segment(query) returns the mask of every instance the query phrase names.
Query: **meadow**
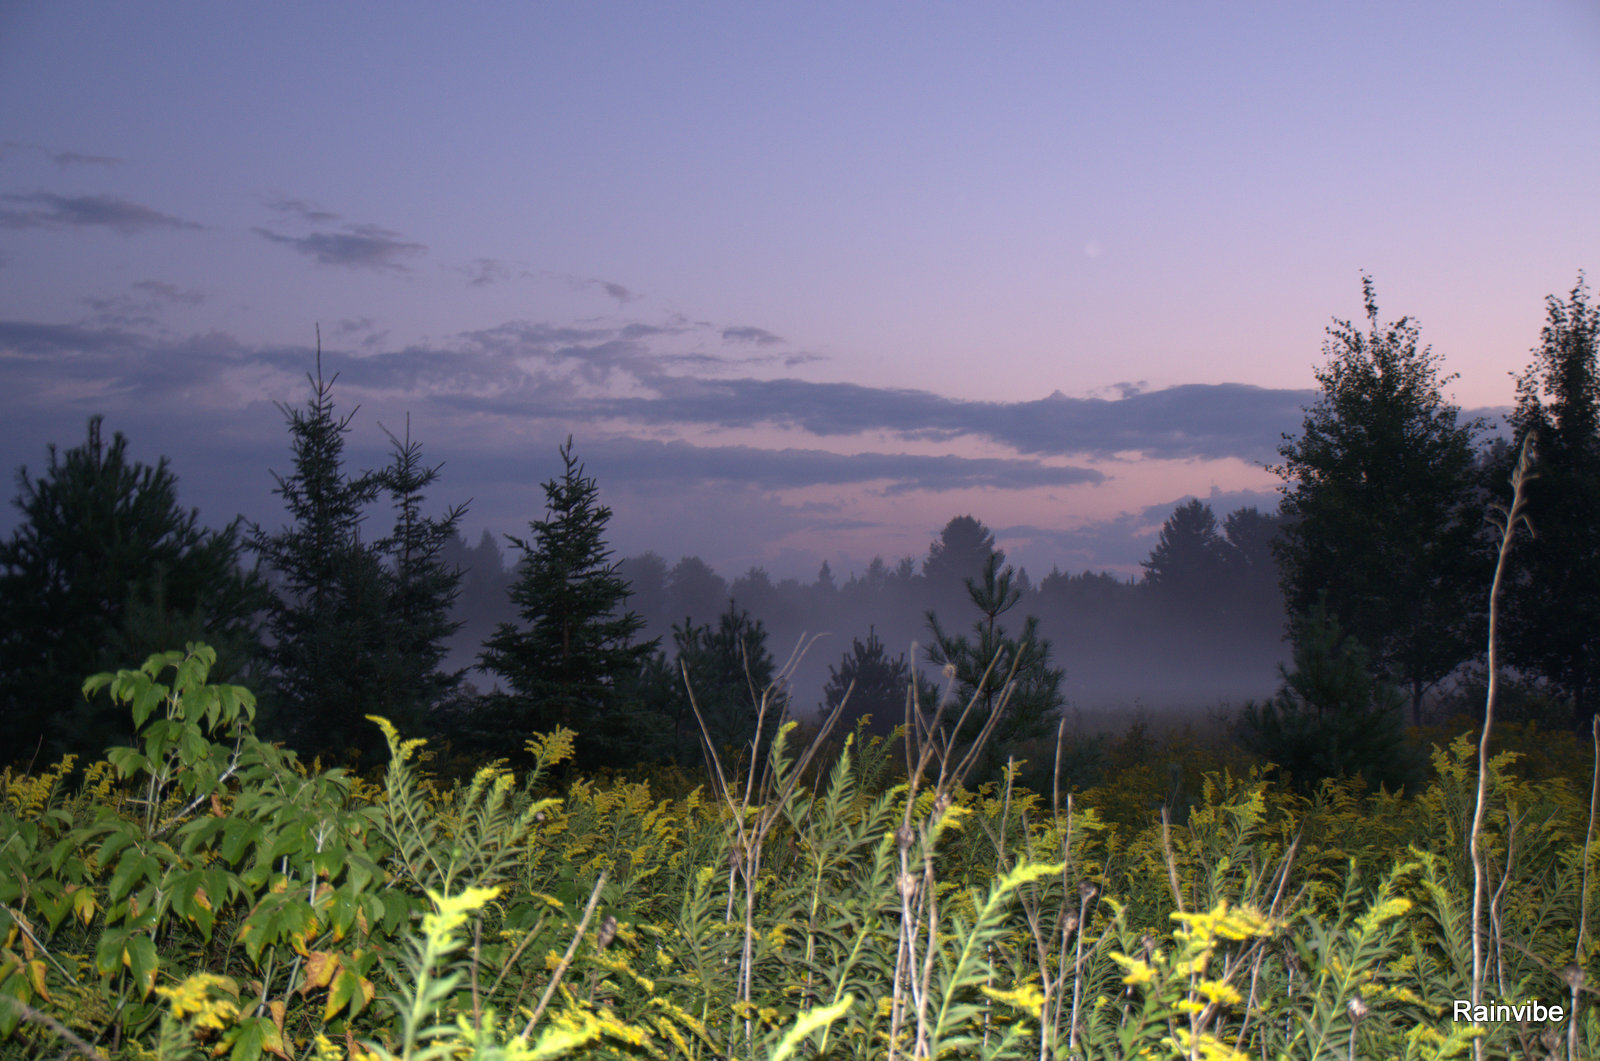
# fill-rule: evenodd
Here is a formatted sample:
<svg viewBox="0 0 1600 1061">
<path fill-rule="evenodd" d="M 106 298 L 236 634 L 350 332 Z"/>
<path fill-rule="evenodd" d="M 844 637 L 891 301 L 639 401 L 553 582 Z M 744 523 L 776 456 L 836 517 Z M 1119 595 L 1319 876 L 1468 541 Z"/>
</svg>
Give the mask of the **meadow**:
<svg viewBox="0 0 1600 1061">
<path fill-rule="evenodd" d="M 721 748 L 701 785 L 683 776 L 577 778 L 567 765 L 579 736 L 564 729 L 528 741 L 531 770 L 492 764 L 447 781 L 443 753 L 377 719 L 391 752 L 386 771 L 362 778 L 256 739 L 250 691 L 207 681 L 214 652 L 194 644 L 84 686 L 132 711 L 142 741 L 98 760 L 0 776 L 0 1057 L 312 1059 L 783 1058 L 1527 1058 L 1600 1056 L 1600 1020 L 1593 1005 L 1592 848 L 1597 754 L 1569 735 L 1503 725 L 1487 761 L 1478 845 L 1484 902 L 1476 917 L 1470 839 L 1478 803 L 1479 749 L 1470 723 L 1410 736 L 1430 751 L 1427 779 L 1402 795 L 1345 777 L 1297 794 L 1269 767 L 1202 733 L 1134 731 L 1107 746 L 1103 783 L 1036 793 L 1019 787 L 1014 761 L 994 783 L 965 787 L 978 747 L 953 744 L 937 719 L 964 706 L 922 692 L 899 739 L 800 731 L 763 713 L 771 742 L 753 763 Z M 1476 983 L 1482 1005 L 1562 1007 L 1558 1021 L 1507 1008 L 1478 1023 L 1454 1017 Z"/>
</svg>

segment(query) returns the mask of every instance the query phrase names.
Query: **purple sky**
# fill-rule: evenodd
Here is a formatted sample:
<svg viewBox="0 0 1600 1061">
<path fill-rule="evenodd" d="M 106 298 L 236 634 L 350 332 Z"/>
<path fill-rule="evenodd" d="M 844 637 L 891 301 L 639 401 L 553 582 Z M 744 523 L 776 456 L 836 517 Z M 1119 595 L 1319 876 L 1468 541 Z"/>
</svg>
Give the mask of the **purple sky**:
<svg viewBox="0 0 1600 1061">
<path fill-rule="evenodd" d="M 1600 7 L 1578 0 L 1521 3 L 887 4 L 152 5 L 0 4 L 0 465 L 41 469 L 47 441 L 76 446 L 99 411 L 145 461 L 169 454 L 187 502 L 216 524 L 236 514 L 282 524 L 268 469 L 288 470 L 287 436 L 274 401 L 303 402 L 316 324 L 345 410 L 359 403 L 351 457 L 373 466 L 407 415 L 430 460 L 447 462 L 437 504 L 473 497 L 468 530 L 523 531 L 569 432 L 612 508 L 617 552 L 698 553 L 729 577 L 756 563 L 781 576 L 860 570 L 873 555 L 919 555 L 949 517 L 971 511 L 1031 570 L 1137 567 L 1163 517 L 1185 496 L 1274 506 L 1276 479 L 1260 467 L 1301 417 L 1330 319 L 1360 317 L 1360 271 L 1373 274 L 1385 320 L 1410 314 L 1458 378 L 1448 390 L 1471 410 L 1507 406 L 1543 318 L 1543 299 L 1600 262 Z"/>
</svg>

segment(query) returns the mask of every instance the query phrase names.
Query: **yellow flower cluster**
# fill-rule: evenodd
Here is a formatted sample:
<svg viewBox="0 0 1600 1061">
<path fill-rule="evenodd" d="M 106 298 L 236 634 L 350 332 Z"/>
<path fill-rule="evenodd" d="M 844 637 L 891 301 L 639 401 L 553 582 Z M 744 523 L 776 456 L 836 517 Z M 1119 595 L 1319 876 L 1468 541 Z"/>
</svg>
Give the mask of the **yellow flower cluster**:
<svg viewBox="0 0 1600 1061">
<path fill-rule="evenodd" d="M 202 973 L 191 976 L 172 988 L 157 986 L 155 990 L 157 994 L 168 1000 L 174 1017 L 188 1021 L 191 1027 L 197 1030 L 223 1031 L 239 1018 L 238 985 L 232 978 L 215 974 Z"/>
</svg>

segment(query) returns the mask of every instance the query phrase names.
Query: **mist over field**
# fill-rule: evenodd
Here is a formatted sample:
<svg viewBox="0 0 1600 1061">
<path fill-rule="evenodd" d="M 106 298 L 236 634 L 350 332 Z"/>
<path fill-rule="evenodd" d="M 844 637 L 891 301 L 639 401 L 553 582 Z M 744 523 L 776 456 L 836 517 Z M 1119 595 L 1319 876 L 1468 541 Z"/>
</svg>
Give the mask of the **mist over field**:
<svg viewBox="0 0 1600 1061">
<path fill-rule="evenodd" d="M 1270 696 L 1282 681 L 1278 666 L 1288 659 L 1281 594 L 1269 542 L 1261 539 L 1247 562 L 1193 573 L 1207 595 L 1164 592 L 1142 578 L 1106 572 L 1018 572 L 1027 587 L 1002 622 L 1019 630 L 1026 615 L 1037 615 L 1053 664 L 1064 670 L 1067 725 L 1092 731 L 1121 728 L 1135 719 L 1158 721 L 1179 716 L 1202 717 L 1208 711 Z M 620 560 L 618 570 L 633 590 L 625 605 L 645 620 L 640 639 L 658 639 L 670 653 L 675 624 L 712 622 L 732 605 L 748 611 L 767 631 L 767 648 L 780 664 L 796 658 L 787 686 L 793 715 L 807 718 L 822 705 L 823 687 L 853 642 L 874 632 L 889 653 L 916 663 L 922 695 L 932 702 L 944 684 L 938 668 L 926 660 L 932 638 L 925 613 L 932 609 L 948 627 L 963 631 L 979 617 L 961 580 L 979 574 L 975 557 L 968 572 L 939 581 L 922 573 L 928 555 L 873 562 L 864 571 L 775 580 L 759 567 L 728 577 L 697 556 L 668 560 L 650 551 Z M 450 666 L 476 667 L 478 647 L 497 625 L 517 619 L 507 594 L 515 558 L 486 532 L 474 546 L 457 539 L 447 555 L 465 574 L 454 617 L 464 625 L 451 642 Z M 468 679 L 487 689 L 494 679 L 479 672 Z"/>
</svg>

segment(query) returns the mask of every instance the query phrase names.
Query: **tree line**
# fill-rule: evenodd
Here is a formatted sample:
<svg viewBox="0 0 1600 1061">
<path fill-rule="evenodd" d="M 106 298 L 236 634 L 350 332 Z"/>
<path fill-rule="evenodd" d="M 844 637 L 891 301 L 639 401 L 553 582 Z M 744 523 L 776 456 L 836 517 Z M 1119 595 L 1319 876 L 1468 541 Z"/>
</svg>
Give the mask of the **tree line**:
<svg viewBox="0 0 1600 1061">
<path fill-rule="evenodd" d="M 525 735 L 563 723 L 584 733 L 585 766 L 659 760 L 699 763 L 704 745 L 737 749 L 770 732 L 778 714 L 811 708 L 784 701 L 786 671 L 770 636 L 822 615 L 881 616 L 830 665 L 820 706 L 869 715 L 881 732 L 904 718 L 906 687 L 915 679 L 924 709 L 960 741 L 998 714 L 994 756 L 1051 738 L 1066 700 L 1064 661 L 1042 629 L 1081 652 L 1128 637 L 1189 646 L 1182 665 L 1197 669 L 1249 650 L 1274 654 L 1285 627 L 1295 655 L 1278 694 L 1245 710 L 1243 736 L 1304 775 L 1356 767 L 1399 776 L 1380 750 L 1446 679 L 1462 680 L 1482 656 L 1490 538 L 1484 512 L 1508 498 L 1507 475 L 1525 438 L 1538 447 L 1529 511 L 1536 536 L 1520 549 L 1505 608 L 1505 653 L 1524 685 L 1563 705 L 1571 725 L 1588 725 L 1600 669 L 1594 634 L 1600 588 L 1600 387 L 1596 375 L 1597 314 L 1581 275 L 1569 294 L 1547 299 L 1547 320 L 1518 386 L 1509 440 L 1464 417 L 1442 392 L 1450 379 L 1410 318 L 1381 322 L 1373 282 L 1363 277 L 1365 324 L 1334 321 L 1317 374 L 1322 393 L 1280 448 L 1281 508 L 1217 514 L 1200 500 L 1181 504 L 1166 521 L 1139 580 L 1055 570 L 1036 581 L 1007 563 L 990 530 L 970 514 L 951 519 L 924 557 L 874 563 L 840 584 L 825 563 L 813 584 L 773 580 L 757 568 L 727 583 L 699 558 L 614 557 L 605 535 L 610 513 L 569 438 L 527 535 L 506 535 L 510 571 L 490 539 L 469 550 L 458 533 L 468 505 L 429 507 L 440 476 L 406 426 L 383 469 L 351 471 L 342 452 L 355 411 L 339 416 L 319 358 L 304 406 L 280 405 L 291 442 L 289 469 L 273 476 L 286 521 L 275 529 L 236 521 L 214 532 L 179 505 L 169 461 L 144 467 L 93 417 L 85 444 L 50 457 L 42 476 L 18 472 L 20 526 L 0 548 L 0 713 L 8 762 L 131 740 L 126 722 L 84 700 L 77 687 L 85 673 L 134 665 L 150 653 L 201 638 L 219 648 L 218 676 L 261 689 L 263 729 L 309 755 L 372 757 L 380 748 L 368 715 L 385 715 L 405 732 L 443 735 L 473 755 L 514 755 Z M 461 597 L 503 592 L 501 617 L 462 631 Z M 911 634 L 923 645 L 918 659 L 888 650 Z M 466 665 L 450 649 L 466 635 L 475 649 Z"/>
</svg>

